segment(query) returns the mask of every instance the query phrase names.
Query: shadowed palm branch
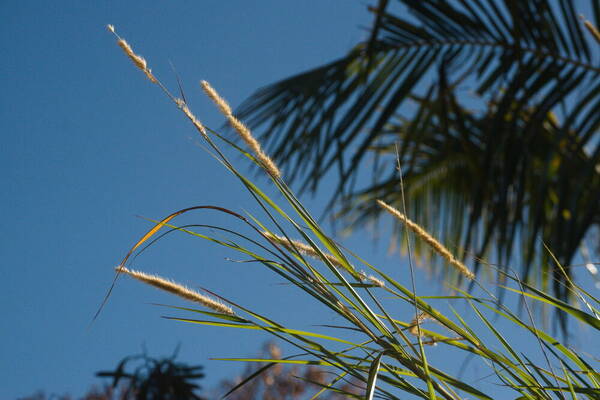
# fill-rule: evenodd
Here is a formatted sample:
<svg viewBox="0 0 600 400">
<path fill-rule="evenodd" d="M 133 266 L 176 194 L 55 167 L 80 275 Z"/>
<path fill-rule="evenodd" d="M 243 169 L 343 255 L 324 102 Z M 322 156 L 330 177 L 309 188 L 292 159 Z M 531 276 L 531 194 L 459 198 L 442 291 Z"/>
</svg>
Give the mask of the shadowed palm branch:
<svg viewBox="0 0 600 400">
<path fill-rule="evenodd" d="M 462 249 L 463 257 L 477 260 L 492 252 L 502 266 L 514 260 L 513 253 L 519 254 L 524 279 L 545 286 L 551 285 L 560 298 L 568 298 L 567 275 L 555 264 L 544 243 L 564 266 L 570 264 L 584 238 L 600 225 L 600 149 L 598 133 L 600 122 L 600 45 L 577 16 L 583 10 L 597 27 L 600 20 L 600 4 L 595 0 L 576 2 L 586 9 L 576 10 L 572 0 L 478 0 L 444 1 L 400 0 L 379 2 L 369 40 L 359 44 L 341 59 L 260 89 L 240 107 L 237 114 L 254 128 L 263 127 L 263 139 L 288 177 L 307 190 L 314 191 L 328 171 L 338 172 L 338 189 L 332 201 L 351 227 L 376 218 L 381 210 L 365 199 L 381 198 L 391 204 L 400 205 L 400 192 L 393 164 L 398 142 L 409 213 L 455 251 Z M 358 178 L 369 167 L 373 176 L 366 187 L 360 187 Z"/>
</svg>

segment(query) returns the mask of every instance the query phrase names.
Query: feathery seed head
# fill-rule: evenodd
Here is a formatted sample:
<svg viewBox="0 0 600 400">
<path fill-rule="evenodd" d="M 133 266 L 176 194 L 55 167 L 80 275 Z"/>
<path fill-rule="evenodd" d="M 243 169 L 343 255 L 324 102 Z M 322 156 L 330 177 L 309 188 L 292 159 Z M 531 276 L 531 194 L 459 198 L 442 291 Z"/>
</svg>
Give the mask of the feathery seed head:
<svg viewBox="0 0 600 400">
<path fill-rule="evenodd" d="M 385 287 L 385 282 L 378 278 L 372 275 L 368 275 L 367 278 L 368 282 L 369 281 L 376 286 L 381 287 L 381 288 Z"/>
<path fill-rule="evenodd" d="M 133 62 L 139 69 L 141 69 L 152 83 L 157 83 L 156 79 L 153 75 L 151 71 L 147 66 L 146 60 L 141 56 L 135 53 L 127 41 L 119 37 L 115 30 L 115 28 L 112 24 L 107 25 L 107 29 L 115 35 L 118 39 L 117 43 L 122 49 L 125 53 Z"/>
<path fill-rule="evenodd" d="M 189 109 L 187 105 L 184 101 L 180 99 L 176 99 L 176 102 L 178 106 L 199 132 L 207 139 L 208 135 L 205 127 Z"/>
<path fill-rule="evenodd" d="M 262 149 L 260 144 L 253 136 L 249 128 L 244 125 L 239 119 L 234 116 L 230 107 L 227 103 L 209 83 L 203 80 L 201 83 L 202 88 L 206 94 L 214 103 L 228 120 L 230 124 L 251 150 L 264 169 L 274 178 L 281 178 L 281 172 L 273 161 Z"/>
<path fill-rule="evenodd" d="M 411 230 L 441 256 L 451 265 L 461 273 L 461 274 L 470 279 L 474 279 L 475 275 L 461 262 L 454 257 L 450 251 L 420 226 L 409 219 L 397 209 L 380 200 L 376 200 L 378 205 L 396 218 L 405 224 L 405 226 Z"/>
<path fill-rule="evenodd" d="M 428 321 L 440 323 L 430 315 L 424 312 L 420 312 L 412 321 L 408 328 L 410 334 L 416 337 L 420 336 L 421 338 L 425 337 L 429 339 L 421 342 L 425 345 L 436 346 L 439 342 L 454 341 L 458 341 L 465 339 L 461 337 L 452 337 L 443 339 L 437 338 L 425 333 L 421 330 L 420 325 L 424 322 Z"/>
<path fill-rule="evenodd" d="M 169 292 L 187 300 L 198 303 L 217 312 L 233 316 L 235 314 L 232 308 L 210 297 L 201 294 L 180 284 L 156 275 L 148 274 L 140 271 L 130 270 L 123 266 L 118 266 L 115 271 L 126 274 L 140 281 L 165 291 Z"/>
<path fill-rule="evenodd" d="M 226 116 L 232 115 L 232 111 L 229 105 L 216 91 L 210 84 L 208 81 L 202 80 L 200 83 L 203 89 L 206 94 L 218 107 L 222 113 Z"/>
<path fill-rule="evenodd" d="M 321 258 L 320 254 L 311 246 L 305 243 L 295 240 L 288 240 L 287 238 L 269 233 L 270 232 L 262 232 L 266 237 L 272 241 L 282 245 L 284 247 L 290 251 L 295 251 L 302 255 L 311 257 L 317 259 Z M 335 256 L 327 253 L 323 253 L 324 257 L 333 265 L 338 268 L 344 269 L 344 267 Z"/>
<path fill-rule="evenodd" d="M 132 60 L 137 67 L 143 70 L 147 69 L 147 64 L 144 58 L 140 56 L 135 54 L 132 49 L 128 42 L 123 39 L 119 39 L 118 44 L 123 50 Z"/>
<path fill-rule="evenodd" d="M 432 317 L 428 314 L 423 312 L 419 314 L 411 321 L 410 329 L 409 327 L 409 333 L 414 336 L 418 336 L 419 334 L 419 325 L 428 320 Z M 423 336 L 422 332 L 420 336 Z"/>
<path fill-rule="evenodd" d="M 373 275 L 367 275 L 366 271 L 360 270 L 357 274 L 361 281 L 366 282 L 370 282 L 374 285 L 379 287 L 383 287 L 385 286 L 385 282 L 378 278 Z"/>
<path fill-rule="evenodd" d="M 429 340 L 421 342 L 425 345 L 437 346 L 437 339 L 426 334 L 421 331 L 420 326 L 422 323 L 428 320 L 434 320 L 431 316 L 423 312 L 414 317 L 409 328 L 409 333 L 414 336 L 423 338 L 428 336 Z"/>
</svg>

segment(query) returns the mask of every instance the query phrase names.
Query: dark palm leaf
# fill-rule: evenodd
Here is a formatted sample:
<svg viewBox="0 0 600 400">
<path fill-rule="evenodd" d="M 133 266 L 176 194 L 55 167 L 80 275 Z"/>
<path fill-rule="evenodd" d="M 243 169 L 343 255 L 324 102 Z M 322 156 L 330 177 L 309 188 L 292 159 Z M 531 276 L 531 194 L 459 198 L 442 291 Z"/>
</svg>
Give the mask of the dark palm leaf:
<svg viewBox="0 0 600 400">
<path fill-rule="evenodd" d="M 357 46 L 339 60 L 266 87 L 258 91 L 240 107 L 238 115 L 254 127 L 261 126 L 270 152 L 285 170 L 288 179 L 299 181 L 302 188 L 316 190 L 323 176 L 332 169 L 338 172 L 339 187 L 333 200 L 352 224 L 362 223 L 379 215 L 371 200 L 378 198 L 399 204 L 398 180 L 394 175 L 394 143 L 399 141 L 410 214 L 454 249 L 482 258 L 491 249 L 503 265 L 510 262 L 515 251 L 522 255 L 523 277 L 552 286 L 560 298 L 568 297 L 563 273 L 552 264 L 541 243 L 546 243 L 562 264 L 569 265 L 585 235 L 600 224 L 600 140 L 600 79 L 599 46 L 580 23 L 575 5 L 586 6 L 587 18 L 600 23 L 600 6 L 596 0 L 576 2 L 569 0 L 399 0 L 395 2 L 380 1 L 370 40 Z M 365 189 L 355 183 L 368 158 L 373 160 L 373 179 Z"/>
</svg>

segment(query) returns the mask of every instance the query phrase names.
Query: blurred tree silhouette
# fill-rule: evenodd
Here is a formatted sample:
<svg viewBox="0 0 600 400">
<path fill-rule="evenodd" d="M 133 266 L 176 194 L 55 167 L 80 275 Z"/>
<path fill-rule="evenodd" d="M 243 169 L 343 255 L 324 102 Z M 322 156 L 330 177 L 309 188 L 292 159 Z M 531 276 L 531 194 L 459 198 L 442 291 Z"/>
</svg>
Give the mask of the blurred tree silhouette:
<svg viewBox="0 0 600 400">
<path fill-rule="evenodd" d="M 126 400 L 200 400 L 204 399 L 194 393 L 201 388 L 194 381 L 203 378 L 202 366 L 191 366 L 174 362 L 175 355 L 170 358 L 158 359 L 151 358 L 145 355 L 127 357 L 122 360 L 114 371 L 102 371 L 97 373 L 97 377 L 109 377 L 113 379 L 112 385 L 113 389 L 121 387 L 119 399 Z M 132 372 L 128 372 L 124 369 L 132 362 L 139 364 Z"/>
<path fill-rule="evenodd" d="M 112 385 L 107 384 L 100 388 L 94 387 L 80 399 L 82 400 L 204 400 L 196 392 L 200 390 L 200 386 L 195 382 L 204 377 L 201 366 L 189 366 L 183 363 L 175 362 L 176 354 L 168 358 L 156 359 L 144 355 L 130 356 L 121 360 L 114 371 L 101 371 L 95 374 L 99 377 L 112 378 Z M 74 398 L 68 395 L 59 396 L 53 395 L 47 396 L 40 392 L 20 400 L 70 400 Z M 127 369 L 133 365 L 133 370 Z"/>
<path fill-rule="evenodd" d="M 144 355 L 128 356 L 120 361 L 114 370 L 97 372 L 96 377 L 111 378 L 112 382 L 99 387 L 94 385 L 83 397 L 75 397 L 68 395 L 49 395 L 39 392 L 18 400 L 197 400 L 205 400 L 198 393 L 202 388 L 195 382 L 204 377 L 201 366 L 189 366 L 183 363 L 175 362 L 176 354 L 168 358 L 157 359 Z M 245 378 L 227 379 L 222 381 L 218 387 L 212 390 L 215 395 L 210 397 L 219 398 L 230 391 L 228 399 L 235 400 L 290 400 L 302 398 L 310 393 L 314 394 L 327 384 L 327 373 L 324 369 L 314 366 L 293 367 L 288 368 L 280 364 L 266 365 L 253 362 L 248 362 L 242 375 Z M 318 397 L 324 400 L 338 400 L 355 397 L 364 392 L 364 388 L 357 382 L 350 380 L 339 387 L 338 392 L 328 391 Z M 281 351 L 275 344 L 267 343 L 264 347 L 263 355 L 267 354 L 270 359 L 280 359 Z M 247 378 L 256 377 L 261 379 L 251 379 L 239 388 L 235 387 Z"/>
<path fill-rule="evenodd" d="M 379 198 L 402 209 L 395 160 L 395 146 L 398 142 L 409 214 L 462 257 L 474 259 L 477 271 L 480 259 L 492 253 L 505 270 L 511 261 L 520 261 L 524 280 L 549 287 L 562 299 L 569 298 L 568 283 L 572 261 L 584 239 L 600 227 L 600 79 L 599 46 L 590 26 L 600 23 L 600 2 L 595 0 L 575 2 L 571 0 L 381 0 L 371 10 L 376 17 L 367 40 L 356 45 L 345 57 L 260 89 L 240 106 L 236 114 L 254 128 L 264 127 L 262 137 L 277 162 L 284 168 L 286 176 L 306 190 L 315 191 L 327 172 L 338 173 L 338 186 L 327 210 L 338 210 L 348 228 L 376 219 L 381 210 L 371 200 Z M 578 17 L 576 7 L 586 7 L 589 32 Z M 362 188 L 356 184 L 371 170 L 370 184 Z M 544 244 L 553 252 L 566 274 L 556 265 Z M 363 163 L 368 157 L 373 160 L 369 168 Z M 404 230 L 395 227 L 395 232 L 400 236 Z"/>
</svg>

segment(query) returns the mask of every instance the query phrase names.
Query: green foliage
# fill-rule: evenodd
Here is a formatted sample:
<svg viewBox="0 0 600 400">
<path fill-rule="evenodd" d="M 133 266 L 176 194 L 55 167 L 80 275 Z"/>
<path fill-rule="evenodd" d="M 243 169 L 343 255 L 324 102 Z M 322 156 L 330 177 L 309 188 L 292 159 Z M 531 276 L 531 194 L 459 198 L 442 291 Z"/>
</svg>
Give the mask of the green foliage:
<svg viewBox="0 0 600 400">
<path fill-rule="evenodd" d="M 476 261 L 491 253 L 503 266 L 518 260 L 522 268 L 522 279 L 552 289 L 557 298 L 566 299 L 570 293 L 563 284 L 572 273 L 569 266 L 585 236 L 600 226 L 600 112 L 600 46 L 578 18 L 576 6 L 598 25 L 600 21 L 600 7 L 597 0 L 455 0 L 383 0 L 370 10 L 376 15 L 369 39 L 356 45 L 347 55 L 333 62 L 260 89 L 240 107 L 237 114 L 253 127 L 263 127 L 262 138 L 290 182 L 298 181 L 301 188 L 315 190 L 327 172 L 338 173 L 338 185 L 328 210 L 337 209 L 349 228 L 374 220 L 381 212 L 370 199 L 380 198 L 397 207 L 401 202 L 394 168 L 395 156 L 394 145 L 398 142 L 410 216 L 432 231 L 461 257 Z M 566 277 L 543 249 L 543 242 L 551 248 L 567 273 Z M 363 188 L 366 169 L 372 168 L 371 182 Z M 402 236 L 402 227 L 396 226 L 396 232 Z"/>
<path fill-rule="evenodd" d="M 403 391 L 424 399 L 438 398 L 453 399 L 468 396 L 483 399 L 494 398 L 479 389 L 474 383 L 466 382 L 424 360 L 425 344 L 437 344 L 448 348 L 453 357 L 472 355 L 480 359 L 498 377 L 498 383 L 506 385 L 525 398 L 562 398 L 561 392 L 573 392 L 584 398 L 596 398 L 600 388 L 600 376 L 581 355 L 537 327 L 533 319 L 525 322 L 507 307 L 500 304 L 495 296 L 481 285 L 482 296 L 474 296 L 461 291 L 461 295 L 451 297 L 451 304 L 467 303 L 492 334 L 491 339 L 456 311 L 454 317 L 431 301 L 427 301 L 378 268 L 358 259 L 355 264 L 349 261 L 350 254 L 343 251 L 322 229 L 285 184 L 280 179 L 272 180 L 291 209 L 288 213 L 233 166 L 225 157 L 223 162 L 262 206 L 272 226 L 291 228 L 277 232 L 287 236 L 299 236 L 316 251 L 317 260 L 313 260 L 291 246 L 283 246 L 262 232 L 276 233 L 255 217 L 244 217 L 229 210 L 222 211 L 255 230 L 255 238 L 231 231 L 228 240 L 195 231 L 202 228 L 193 226 L 179 227 L 171 223 L 158 222 L 155 227 L 168 226 L 175 232 L 182 232 L 223 246 L 261 264 L 295 286 L 300 292 L 319 301 L 325 312 L 334 312 L 346 322 L 343 328 L 351 328 L 355 334 L 343 336 L 290 328 L 244 306 L 220 296 L 235 309 L 238 317 L 195 309 L 183 309 L 193 314 L 188 318 L 172 318 L 181 321 L 201 325 L 234 328 L 242 331 L 262 330 L 298 349 L 299 353 L 293 359 L 261 358 L 227 359 L 233 361 L 265 363 L 269 366 L 286 364 L 327 367 L 337 375 L 329 382 L 332 389 L 343 390 L 334 384 L 345 375 L 360 383 L 363 391 L 382 398 L 395 399 Z M 599 330 L 598 299 L 575 287 L 579 295 L 585 297 L 589 309 L 578 309 L 507 274 L 504 279 L 517 285 L 512 291 L 547 306 L 565 311 L 590 329 Z M 539 341 L 541 351 L 552 359 L 547 365 L 534 363 L 523 355 L 523 349 L 515 349 L 491 321 L 499 316 Z M 409 315 L 412 306 L 444 328 L 444 332 L 422 328 L 422 341 L 410 334 L 416 324 L 416 318 L 398 318 L 392 310 L 402 310 Z M 360 264 L 386 283 L 381 287 L 363 281 L 358 268 Z M 253 372 L 247 384 L 260 377 L 265 368 Z M 392 295 L 398 304 L 384 305 L 384 298 Z M 330 261 L 332 254 L 337 261 L 341 268 Z M 561 365 L 566 369 L 556 370 L 552 365 Z"/>
</svg>

